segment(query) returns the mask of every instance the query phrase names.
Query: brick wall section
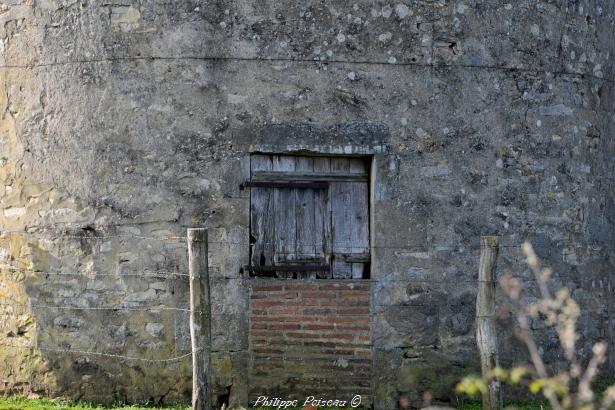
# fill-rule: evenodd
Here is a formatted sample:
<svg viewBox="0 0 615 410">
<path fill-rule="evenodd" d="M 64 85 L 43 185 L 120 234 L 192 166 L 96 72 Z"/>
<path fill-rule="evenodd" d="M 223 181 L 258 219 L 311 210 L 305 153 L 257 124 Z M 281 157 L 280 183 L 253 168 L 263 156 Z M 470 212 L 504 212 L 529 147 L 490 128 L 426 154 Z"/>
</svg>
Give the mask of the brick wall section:
<svg viewBox="0 0 615 410">
<path fill-rule="evenodd" d="M 370 400 L 372 360 L 370 319 L 370 282 L 323 280 L 315 282 L 291 280 L 252 280 L 250 306 L 250 330 L 249 335 L 251 358 L 249 388 L 251 401 L 260 395 L 300 399 L 308 395 L 318 395 L 322 397 L 349 400 L 355 394 L 364 395 L 363 403 Z"/>
</svg>

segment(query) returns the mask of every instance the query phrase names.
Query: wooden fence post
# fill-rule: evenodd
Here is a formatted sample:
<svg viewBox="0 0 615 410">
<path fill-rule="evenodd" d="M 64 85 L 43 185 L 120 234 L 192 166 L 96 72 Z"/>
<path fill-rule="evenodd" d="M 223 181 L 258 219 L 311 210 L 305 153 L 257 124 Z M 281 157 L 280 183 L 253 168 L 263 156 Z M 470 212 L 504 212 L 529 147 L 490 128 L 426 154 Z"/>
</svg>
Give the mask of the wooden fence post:
<svg viewBox="0 0 615 410">
<path fill-rule="evenodd" d="M 190 328 L 192 355 L 193 380 L 192 405 L 192 410 L 211 410 L 210 369 L 211 332 L 210 324 L 211 316 L 210 288 L 209 283 L 207 230 L 200 229 L 187 229 L 190 294 Z"/>
<path fill-rule="evenodd" d="M 478 349 L 480 354 L 481 368 L 483 377 L 490 375 L 491 371 L 498 366 L 497 336 L 494 319 L 495 307 L 495 273 L 498 250 L 498 238 L 494 236 L 480 236 L 480 257 L 478 283 L 478 290 L 476 304 L 476 337 Z M 482 410 L 502 410 L 502 403 L 499 379 L 493 378 L 489 384 L 487 393 L 482 395 Z"/>
</svg>

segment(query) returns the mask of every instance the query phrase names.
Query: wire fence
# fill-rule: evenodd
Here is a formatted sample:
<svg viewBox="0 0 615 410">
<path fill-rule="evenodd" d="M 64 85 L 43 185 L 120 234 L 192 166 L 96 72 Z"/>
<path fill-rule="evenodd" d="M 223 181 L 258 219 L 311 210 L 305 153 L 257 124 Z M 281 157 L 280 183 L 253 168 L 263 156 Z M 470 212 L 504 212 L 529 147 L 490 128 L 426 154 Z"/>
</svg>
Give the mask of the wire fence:
<svg viewBox="0 0 615 410">
<path fill-rule="evenodd" d="M 128 312 L 146 312 L 159 313 L 164 311 L 188 314 L 192 312 L 198 315 L 209 315 L 206 312 L 179 306 L 171 306 L 161 303 L 144 306 L 141 301 L 125 300 L 118 304 L 106 306 L 83 306 L 84 301 L 77 298 L 70 303 L 50 304 L 28 303 L 10 297 L 0 296 L 0 320 L 5 321 L 8 316 L 16 316 L 15 308 L 27 310 L 38 309 L 45 311 L 93 311 L 123 313 Z M 153 358 L 125 355 L 110 351 L 101 351 L 78 349 L 68 346 L 43 346 L 31 339 L 22 337 L 8 337 L 4 342 L 0 342 L 1 347 L 16 349 L 24 349 L 70 355 L 90 356 L 128 361 L 136 361 L 151 364 L 166 364 L 178 362 L 189 358 L 196 352 L 192 350 L 184 354 L 162 358 Z M 85 271 L 73 271 L 62 269 L 53 270 L 39 269 L 8 264 L 0 264 L 0 272 L 7 274 L 17 274 L 49 276 L 73 276 L 90 278 L 105 277 L 115 278 L 128 277 L 136 277 L 153 278 L 160 280 L 190 279 L 191 274 L 180 270 L 144 270 L 140 271 L 111 273 L 107 272 Z M 47 232 L 41 233 L 35 233 L 22 231 L 0 230 L 0 240 L 8 235 L 23 235 L 43 240 L 48 239 L 87 240 L 126 239 L 172 241 L 183 241 L 186 246 L 187 236 L 150 236 L 130 234 L 73 234 L 65 232 L 59 236 L 51 235 Z M 40 322 L 37 322 L 38 331 L 40 331 Z M 5 343 L 12 339 L 13 343 Z"/>
<path fill-rule="evenodd" d="M 126 300 L 122 303 L 109 306 L 83 306 L 79 300 L 75 299 L 75 304 L 49 304 L 25 303 L 16 299 L 2 297 L 0 301 L 0 315 L 15 315 L 14 308 L 50 310 L 103 311 L 122 313 L 139 311 L 144 312 L 159 312 L 164 311 L 190 313 L 190 308 L 160 304 L 144 306 L 139 302 Z M 170 280 L 190 280 L 192 275 L 179 269 L 173 270 L 142 270 L 138 272 L 123 272 L 113 273 L 92 271 L 50 270 L 16 266 L 10 264 L 0 265 L 0 272 L 49 276 L 74 276 L 90 278 L 103 277 L 119 278 L 124 277 L 140 277 Z M 70 347 L 55 347 L 32 345 L 29 339 L 20 338 L 14 341 L 26 342 L 21 344 L 13 344 L 0 342 L 0 346 L 9 348 L 37 350 L 63 354 L 92 356 L 122 360 L 164 364 L 181 361 L 192 356 L 194 351 L 175 356 L 157 359 L 125 355 L 112 352 L 77 349 Z M 187 245 L 188 236 L 184 235 L 151 236 L 138 234 L 103 234 L 98 232 L 90 234 L 77 234 L 66 231 L 60 236 L 51 236 L 46 232 L 30 232 L 14 230 L 0 230 L 0 239 L 5 236 L 16 234 L 41 239 L 100 240 L 119 239 L 167 241 L 173 241 Z M 445 245 L 430 249 L 424 248 L 416 249 L 411 246 L 370 245 L 361 247 L 351 246 L 340 246 L 345 252 L 384 249 L 414 253 L 437 252 L 450 249 Z M 476 279 L 445 279 L 414 277 L 410 280 L 415 283 L 433 283 L 478 284 Z M 208 245 L 243 246 L 249 247 L 255 243 L 250 241 L 218 240 L 208 240 Z M 402 280 L 398 278 L 385 276 L 378 279 L 356 279 L 362 281 L 388 283 Z M 475 251 L 480 250 L 480 245 L 458 245 L 454 248 Z M 498 248 L 512 248 L 521 249 L 521 243 L 500 244 Z M 301 252 L 283 252 L 275 251 L 276 255 L 306 255 Z M 198 310 L 193 312 L 198 315 L 206 315 L 210 313 Z M 259 243 L 264 246 L 278 245 L 272 242 Z M 524 281 L 533 282 L 533 278 L 524 278 Z"/>
<path fill-rule="evenodd" d="M 58 239 L 101 240 L 122 238 L 125 239 L 135 239 L 159 241 L 177 241 L 186 246 L 187 236 L 152 236 L 132 234 L 102 234 L 98 233 L 93 235 L 59 234 L 62 235 L 52 239 Z M 347 245 L 342 242 L 336 242 L 335 246 L 341 248 L 354 250 L 377 249 L 411 250 L 416 248 L 425 249 L 425 247 L 419 247 L 411 245 L 381 245 L 371 244 L 367 246 L 357 246 Z M 18 234 L 44 240 L 52 240 L 48 234 L 23 231 L 24 230 L 0 230 L 0 240 L 4 235 L 11 234 Z M 234 245 L 245 246 L 253 245 L 255 241 L 212 240 L 208 240 L 208 244 Z M 523 242 L 518 242 L 509 244 L 500 243 L 498 248 L 514 248 L 521 249 Z M 468 244 L 454 245 L 457 248 L 480 250 L 480 245 L 472 243 Z M 445 250 L 451 247 L 451 245 L 431 246 L 432 251 Z M 270 246 L 280 245 L 281 242 L 267 242 L 259 241 L 259 245 Z M 286 241 L 287 244 L 293 241 Z M 303 247 L 309 245 L 299 245 Z"/>
</svg>

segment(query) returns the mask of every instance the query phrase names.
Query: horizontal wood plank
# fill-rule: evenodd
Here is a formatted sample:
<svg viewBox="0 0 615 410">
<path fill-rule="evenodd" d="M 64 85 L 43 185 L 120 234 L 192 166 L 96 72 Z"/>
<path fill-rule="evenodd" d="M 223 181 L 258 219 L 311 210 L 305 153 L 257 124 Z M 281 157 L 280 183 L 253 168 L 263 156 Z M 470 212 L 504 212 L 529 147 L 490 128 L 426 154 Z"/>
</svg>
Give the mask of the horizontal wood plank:
<svg viewBox="0 0 615 410">
<path fill-rule="evenodd" d="M 244 268 L 253 272 L 272 271 L 292 272 L 297 271 L 297 272 L 314 271 L 330 271 L 330 265 L 300 264 L 284 264 L 286 265 L 263 266 L 248 266 Z"/>
<path fill-rule="evenodd" d="M 250 181 L 247 181 L 242 184 L 243 187 L 251 187 L 274 188 L 300 188 L 307 189 L 311 188 L 316 189 L 326 189 L 328 186 L 328 182 L 321 182 L 299 181 L 267 181 L 263 180 L 259 181 L 254 180 Z"/>
<path fill-rule="evenodd" d="M 342 171 L 338 172 L 329 172 L 325 173 L 313 172 L 304 172 L 282 171 L 278 172 L 260 171 L 256 171 L 252 173 L 251 182 L 262 181 L 271 181 L 275 182 L 290 181 L 317 182 L 337 181 L 360 182 L 366 182 L 370 179 L 368 173 L 351 173 Z"/>
</svg>

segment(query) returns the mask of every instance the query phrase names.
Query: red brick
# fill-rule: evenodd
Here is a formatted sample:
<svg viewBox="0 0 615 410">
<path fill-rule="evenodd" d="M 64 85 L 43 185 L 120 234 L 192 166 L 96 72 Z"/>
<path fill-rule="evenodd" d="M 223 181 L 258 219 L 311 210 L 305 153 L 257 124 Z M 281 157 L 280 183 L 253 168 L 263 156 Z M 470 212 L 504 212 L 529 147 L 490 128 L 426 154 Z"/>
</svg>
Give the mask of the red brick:
<svg viewBox="0 0 615 410">
<path fill-rule="evenodd" d="M 371 284 L 367 283 L 325 281 L 317 282 L 279 281 L 268 285 L 262 284 L 253 288 L 276 288 L 261 292 L 253 292 L 250 308 L 251 328 L 249 336 L 251 350 L 255 357 L 254 368 L 268 377 L 298 377 L 302 383 L 312 380 L 322 380 L 321 384 L 330 385 L 338 383 L 340 379 L 356 388 L 364 385 L 369 389 L 372 363 L 370 313 Z M 337 357 L 345 357 L 349 363 L 348 368 L 330 369 L 331 361 Z M 309 363 L 309 368 L 304 368 L 301 363 Z"/>
<path fill-rule="evenodd" d="M 263 337 L 268 337 L 276 335 L 274 334 L 266 331 L 262 331 L 258 330 L 260 331 L 254 331 L 250 332 L 251 337 L 252 336 Z"/>
<path fill-rule="evenodd" d="M 336 329 L 342 330 L 361 331 L 369 332 L 370 328 L 369 326 L 347 326 L 339 325 L 335 327 L 337 328 Z"/>
<path fill-rule="evenodd" d="M 336 346 L 336 347 L 343 348 L 355 348 L 364 349 L 369 347 L 370 345 L 369 343 L 365 343 L 359 344 L 353 342 L 351 343 L 345 343 L 344 341 L 340 341 Z"/>
<path fill-rule="evenodd" d="M 325 347 L 334 348 L 336 347 L 336 343 L 332 342 L 310 341 L 305 341 L 302 343 L 304 346 L 315 347 Z"/>
<path fill-rule="evenodd" d="M 308 309 L 303 309 L 302 312 L 304 314 L 313 314 L 317 315 L 330 314 L 337 314 L 337 310 L 333 309 L 324 308 L 320 309 L 314 308 L 310 308 Z"/>
<path fill-rule="evenodd" d="M 320 286 L 321 291 L 322 290 L 352 290 L 351 285 L 347 284 L 324 284 Z"/>
<path fill-rule="evenodd" d="M 369 305 L 369 299 L 359 299 L 357 300 L 344 300 L 324 301 L 320 301 L 319 304 L 321 306 L 362 306 Z"/>
<path fill-rule="evenodd" d="M 300 314 L 305 313 L 300 309 L 289 309 L 285 308 L 281 309 L 277 308 L 272 308 L 266 312 L 266 314 L 271 315 L 277 315 L 290 314 L 288 315 Z"/>
<path fill-rule="evenodd" d="M 317 318 L 311 317 L 286 317 L 282 318 L 278 318 L 281 320 L 287 322 L 314 322 L 318 319 Z"/>
<path fill-rule="evenodd" d="M 288 333 L 286 334 L 288 337 L 295 338 L 313 338 L 314 336 L 314 335 L 306 333 Z"/>
<path fill-rule="evenodd" d="M 300 300 L 298 301 L 290 301 L 285 304 L 288 306 L 319 306 L 322 302 L 314 300 Z"/>
<path fill-rule="evenodd" d="M 340 356 L 354 356 L 355 352 L 352 350 L 342 350 L 336 349 L 334 350 L 322 350 L 321 352 L 322 354 Z"/>
<path fill-rule="evenodd" d="M 310 317 L 283 316 L 277 316 L 269 315 L 271 316 L 266 316 L 252 317 L 251 320 L 259 322 L 269 322 L 280 323 L 289 322 L 293 323 L 308 322 L 312 322 L 316 321 L 316 318 Z"/>
<path fill-rule="evenodd" d="M 369 323 L 369 318 L 365 317 L 334 317 L 330 316 L 328 317 L 320 317 L 319 320 L 320 322 L 333 323 Z"/>
<path fill-rule="evenodd" d="M 369 309 L 363 308 L 353 308 L 349 309 L 337 309 L 336 313 L 342 315 L 365 315 L 369 314 Z"/>
<path fill-rule="evenodd" d="M 251 302 L 251 306 L 257 307 L 261 307 L 276 306 L 284 305 L 284 302 L 278 301 L 261 300 L 258 300 Z"/>
<path fill-rule="evenodd" d="M 337 295 L 334 293 L 303 293 L 301 297 L 306 298 L 310 298 L 329 299 L 336 299 Z"/>
<path fill-rule="evenodd" d="M 296 330 L 300 329 L 300 325 L 270 325 L 269 328 L 271 330 Z"/>
<path fill-rule="evenodd" d="M 285 287 L 286 290 L 318 290 L 320 285 L 316 284 L 303 284 L 297 283 L 299 284 L 286 284 Z"/>
<path fill-rule="evenodd" d="M 370 359 L 348 359 L 349 363 L 358 364 L 370 364 L 372 363 Z"/>
<path fill-rule="evenodd" d="M 279 354 L 283 353 L 283 351 L 278 349 L 264 348 L 255 348 L 254 347 L 253 352 L 258 353 L 269 353 Z"/>
<path fill-rule="evenodd" d="M 270 340 L 270 344 L 275 345 L 282 345 L 286 348 L 291 350 L 303 345 L 301 340 L 291 340 L 275 338 Z"/>
<path fill-rule="evenodd" d="M 319 320 L 320 322 L 331 323 L 350 323 L 354 321 L 354 319 L 353 318 L 345 317 L 341 317 L 327 316 L 325 317 L 320 317 Z"/>
<path fill-rule="evenodd" d="M 335 334 L 322 334 L 320 335 L 322 338 L 331 339 L 350 340 L 354 338 L 355 336 L 351 334 L 337 334 L 333 333 Z"/>
<path fill-rule="evenodd" d="M 369 294 L 361 293 L 340 293 L 340 297 L 343 298 L 350 298 L 365 299 L 369 299 Z"/>
<path fill-rule="evenodd" d="M 336 328 L 332 325 L 303 325 L 303 329 L 308 330 L 333 330 Z"/>
<path fill-rule="evenodd" d="M 266 316 L 251 316 L 250 320 L 256 322 L 270 321 L 270 318 Z"/>
</svg>

